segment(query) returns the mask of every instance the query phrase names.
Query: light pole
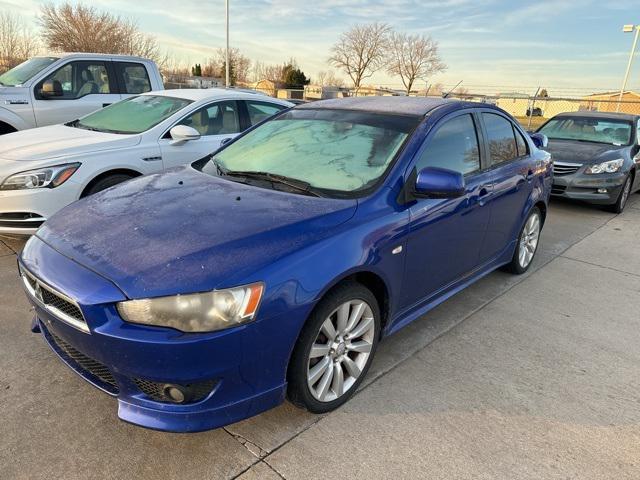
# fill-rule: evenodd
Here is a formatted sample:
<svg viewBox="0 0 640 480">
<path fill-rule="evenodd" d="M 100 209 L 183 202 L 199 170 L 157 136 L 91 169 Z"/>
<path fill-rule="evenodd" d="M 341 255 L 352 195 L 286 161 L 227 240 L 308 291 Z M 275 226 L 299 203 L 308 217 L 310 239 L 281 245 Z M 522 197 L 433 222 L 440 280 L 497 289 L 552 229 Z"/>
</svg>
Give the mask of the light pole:
<svg viewBox="0 0 640 480">
<path fill-rule="evenodd" d="M 616 112 L 619 112 L 620 106 L 623 96 L 624 90 L 625 90 L 633 60 L 640 32 L 640 25 L 627 24 L 623 26 L 623 32 L 627 33 L 631 33 L 635 30 L 635 34 L 633 43 L 628 62 L 627 67 L 622 86 L 619 96 Z"/>
<path fill-rule="evenodd" d="M 225 72 L 225 84 L 227 88 L 230 86 L 230 63 L 229 40 L 229 0 L 225 0 L 225 5 L 226 27 L 226 49 Z"/>
</svg>

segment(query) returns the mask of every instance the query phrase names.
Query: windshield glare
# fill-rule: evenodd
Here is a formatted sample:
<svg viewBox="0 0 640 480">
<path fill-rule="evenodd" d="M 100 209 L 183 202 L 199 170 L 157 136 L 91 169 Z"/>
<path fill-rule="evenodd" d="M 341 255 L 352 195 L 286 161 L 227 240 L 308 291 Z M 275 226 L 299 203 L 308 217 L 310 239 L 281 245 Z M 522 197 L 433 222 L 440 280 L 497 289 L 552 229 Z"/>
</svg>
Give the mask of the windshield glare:
<svg viewBox="0 0 640 480">
<path fill-rule="evenodd" d="M 57 60 L 59 59 L 55 57 L 35 57 L 24 62 L 9 70 L 0 76 L 0 85 L 5 86 L 17 86 L 21 85 L 37 74 L 45 68 Z"/>
<path fill-rule="evenodd" d="M 387 115 L 329 110 L 313 110 L 304 109 L 290 111 L 264 124 L 228 146 L 201 167 L 203 172 L 213 175 L 218 174 L 217 163 L 224 171 L 265 172 L 303 181 L 315 189 L 346 193 L 355 193 L 373 186 L 387 170 L 402 144 L 419 121 L 417 117 Z"/>
<path fill-rule="evenodd" d="M 164 96 L 148 95 L 141 95 L 120 101 L 86 116 L 68 125 L 75 127 L 110 133 L 135 134 L 144 132 L 155 126 L 191 103 L 189 100 Z"/>
<path fill-rule="evenodd" d="M 538 131 L 544 134 L 550 139 L 573 140 L 618 145 L 628 145 L 631 140 L 632 126 L 630 122 L 618 120 L 581 117 L 565 117 L 551 120 Z"/>
</svg>

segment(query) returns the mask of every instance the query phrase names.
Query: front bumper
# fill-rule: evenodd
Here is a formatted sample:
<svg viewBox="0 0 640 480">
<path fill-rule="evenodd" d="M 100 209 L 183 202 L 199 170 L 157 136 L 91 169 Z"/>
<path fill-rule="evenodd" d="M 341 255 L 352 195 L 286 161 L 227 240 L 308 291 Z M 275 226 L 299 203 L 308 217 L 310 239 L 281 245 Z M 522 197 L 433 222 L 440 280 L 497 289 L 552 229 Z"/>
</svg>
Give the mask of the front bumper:
<svg viewBox="0 0 640 480">
<path fill-rule="evenodd" d="M 626 173 L 588 175 L 583 173 L 584 168 L 572 174 L 564 175 L 555 174 L 554 176 L 551 194 L 553 196 L 585 201 L 593 204 L 604 205 L 609 205 L 614 204 L 617 200 L 626 178 Z M 598 189 L 606 189 L 606 192 L 599 192 Z"/>
<path fill-rule="evenodd" d="M 47 285 L 77 301 L 87 322 L 89 333 L 62 321 L 30 296 L 35 312 L 34 330 L 42 332 L 47 342 L 63 361 L 84 379 L 117 399 L 119 417 L 128 422 L 154 429 L 178 432 L 191 432 L 215 428 L 247 418 L 277 405 L 284 400 L 286 388 L 286 367 L 298 330 L 291 327 L 297 318 L 303 318 L 304 312 L 297 311 L 223 331 L 201 334 L 187 334 L 170 329 L 130 324 L 121 320 L 114 305 L 125 298 L 110 282 L 61 255 L 35 237 L 26 245 L 20 260 L 21 266 Z M 210 390 L 196 401 L 182 404 L 159 401 L 142 388 L 142 384 L 210 385 Z"/>
<path fill-rule="evenodd" d="M 44 188 L 29 190 L 0 190 L 0 234 L 31 235 L 37 230 L 42 223 L 60 209 L 78 199 L 81 193 L 81 186 L 69 180 L 57 188 Z"/>
</svg>

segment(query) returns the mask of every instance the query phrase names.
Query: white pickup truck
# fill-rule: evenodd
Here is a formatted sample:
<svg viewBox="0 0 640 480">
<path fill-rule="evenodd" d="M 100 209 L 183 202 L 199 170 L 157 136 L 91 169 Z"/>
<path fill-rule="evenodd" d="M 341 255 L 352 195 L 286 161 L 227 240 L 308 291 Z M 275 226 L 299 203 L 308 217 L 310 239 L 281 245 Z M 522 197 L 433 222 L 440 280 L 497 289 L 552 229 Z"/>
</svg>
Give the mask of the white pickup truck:
<svg viewBox="0 0 640 480">
<path fill-rule="evenodd" d="M 105 54 L 69 53 L 57 55 L 33 58 L 0 75 L 0 134 L 26 129 L 71 121 L 132 95 L 163 89 L 162 77 L 154 61 L 137 57 Z"/>
</svg>

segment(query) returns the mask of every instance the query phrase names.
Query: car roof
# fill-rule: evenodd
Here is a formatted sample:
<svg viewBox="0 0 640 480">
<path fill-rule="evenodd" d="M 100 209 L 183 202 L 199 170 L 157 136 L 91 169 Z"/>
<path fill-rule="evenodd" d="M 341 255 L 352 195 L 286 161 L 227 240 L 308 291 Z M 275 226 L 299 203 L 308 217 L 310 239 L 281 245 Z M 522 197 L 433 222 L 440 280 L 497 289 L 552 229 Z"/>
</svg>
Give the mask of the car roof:
<svg viewBox="0 0 640 480">
<path fill-rule="evenodd" d="M 206 100 L 219 98 L 232 99 L 254 99 L 260 101 L 265 101 L 286 106 L 292 106 L 292 104 L 284 100 L 278 99 L 257 93 L 248 93 L 250 92 L 235 89 L 215 88 L 198 89 L 195 88 L 191 89 L 172 89 L 147 92 L 141 95 L 149 95 L 173 97 L 196 101 Z"/>
<path fill-rule="evenodd" d="M 470 102 L 463 102 L 453 99 L 449 99 L 425 97 L 376 96 L 370 96 L 366 97 L 353 97 L 323 100 L 296 106 L 296 110 L 303 109 L 333 109 L 370 112 L 394 114 L 418 116 L 424 116 L 432 110 L 442 105 L 452 103 L 459 103 L 470 106 L 477 105 Z"/>
<path fill-rule="evenodd" d="M 94 53 L 78 52 L 58 52 L 45 55 L 39 55 L 36 57 L 45 58 L 64 58 L 81 57 L 112 59 L 124 60 L 145 61 L 151 62 L 152 60 L 142 57 L 129 55 L 117 54 Z"/>
<path fill-rule="evenodd" d="M 613 119 L 630 120 L 632 121 L 640 117 L 640 115 L 631 114 L 614 112 L 583 111 L 577 111 L 573 112 L 564 112 L 557 115 L 553 118 L 562 117 L 575 117 L 596 118 L 600 118 L 604 119 L 608 118 Z"/>
</svg>

